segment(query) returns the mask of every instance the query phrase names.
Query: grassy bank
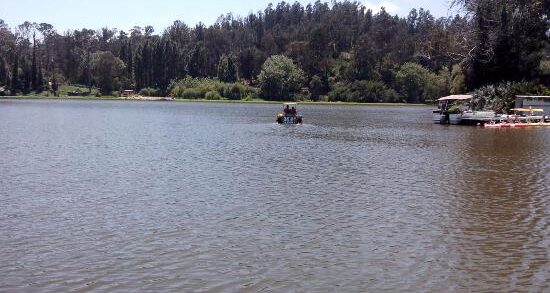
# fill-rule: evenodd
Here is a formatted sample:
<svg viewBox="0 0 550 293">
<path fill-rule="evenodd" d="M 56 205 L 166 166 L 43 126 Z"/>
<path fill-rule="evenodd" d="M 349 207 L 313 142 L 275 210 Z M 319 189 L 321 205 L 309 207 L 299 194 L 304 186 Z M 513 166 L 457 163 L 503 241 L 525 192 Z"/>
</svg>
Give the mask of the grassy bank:
<svg viewBox="0 0 550 293">
<path fill-rule="evenodd" d="M 146 97 L 142 99 L 138 98 L 127 98 L 111 96 L 102 96 L 98 97 L 94 96 L 57 96 L 59 97 L 51 96 L 0 96 L 0 99 L 34 100 L 102 100 L 125 101 L 156 101 Z M 424 106 L 425 104 L 392 103 L 363 103 L 341 102 L 326 102 L 304 101 L 302 102 L 297 102 L 301 105 L 310 105 L 333 106 Z M 170 102 L 207 103 L 238 104 L 269 104 L 278 105 L 284 103 L 279 101 L 269 101 L 257 99 L 251 100 L 217 100 L 195 99 L 175 99 Z M 158 98 L 157 101 L 161 99 L 162 98 Z"/>
<path fill-rule="evenodd" d="M 4 99 L 5 100 L 9 99 L 20 100 L 123 100 L 125 99 L 117 97 L 111 96 L 102 96 L 98 97 L 94 96 L 34 96 L 20 95 L 18 96 L 0 96 L 0 99 Z"/>
</svg>

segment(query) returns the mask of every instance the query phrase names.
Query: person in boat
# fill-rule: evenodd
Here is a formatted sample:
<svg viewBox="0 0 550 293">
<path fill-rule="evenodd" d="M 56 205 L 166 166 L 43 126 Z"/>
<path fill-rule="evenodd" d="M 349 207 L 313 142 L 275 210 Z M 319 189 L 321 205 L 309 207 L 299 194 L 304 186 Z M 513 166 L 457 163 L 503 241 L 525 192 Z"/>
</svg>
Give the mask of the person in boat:
<svg viewBox="0 0 550 293">
<path fill-rule="evenodd" d="M 293 115 L 297 115 L 297 111 L 295 107 L 292 107 L 290 111 L 290 114 Z"/>
<path fill-rule="evenodd" d="M 289 105 L 285 105 L 287 106 L 285 107 L 283 113 L 284 111 L 285 116 L 286 115 L 290 114 L 291 110 L 289 109 Z"/>
</svg>

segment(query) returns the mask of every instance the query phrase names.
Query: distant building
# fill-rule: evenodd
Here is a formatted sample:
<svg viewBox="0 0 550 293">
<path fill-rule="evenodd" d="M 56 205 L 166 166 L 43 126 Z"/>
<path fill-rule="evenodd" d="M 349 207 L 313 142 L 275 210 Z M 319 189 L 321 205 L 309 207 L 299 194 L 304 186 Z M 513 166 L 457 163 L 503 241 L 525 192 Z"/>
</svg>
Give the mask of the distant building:
<svg viewBox="0 0 550 293">
<path fill-rule="evenodd" d="M 516 96 L 515 107 L 516 108 L 528 108 L 530 107 L 535 108 L 539 108 L 544 109 L 546 115 L 550 114 L 550 96 Z"/>
<path fill-rule="evenodd" d="M 122 96 L 126 97 L 130 97 L 135 95 L 135 94 L 134 90 L 123 90 L 122 92 Z"/>
</svg>

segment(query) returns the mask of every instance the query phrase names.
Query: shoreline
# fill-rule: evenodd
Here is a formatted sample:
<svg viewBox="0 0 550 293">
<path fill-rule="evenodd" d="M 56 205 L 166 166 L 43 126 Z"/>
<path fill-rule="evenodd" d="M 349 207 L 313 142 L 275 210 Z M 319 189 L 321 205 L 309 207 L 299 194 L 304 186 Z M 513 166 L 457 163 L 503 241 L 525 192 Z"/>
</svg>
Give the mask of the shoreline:
<svg viewBox="0 0 550 293">
<path fill-rule="evenodd" d="M 146 101 L 161 102 L 196 103 L 244 104 L 269 104 L 278 105 L 285 102 L 281 101 L 251 100 L 217 100 L 195 99 L 176 99 L 169 97 L 129 97 L 131 98 L 104 96 L 99 97 L 87 96 L 64 96 L 60 97 L 42 96 L 0 96 L 0 100 L 87 100 L 110 101 Z M 410 106 L 414 107 L 419 106 L 427 106 L 427 104 L 395 103 L 368 103 L 346 102 L 328 102 L 304 101 L 297 103 L 304 105 L 336 106 L 389 106 L 387 107 L 396 106 Z"/>
</svg>

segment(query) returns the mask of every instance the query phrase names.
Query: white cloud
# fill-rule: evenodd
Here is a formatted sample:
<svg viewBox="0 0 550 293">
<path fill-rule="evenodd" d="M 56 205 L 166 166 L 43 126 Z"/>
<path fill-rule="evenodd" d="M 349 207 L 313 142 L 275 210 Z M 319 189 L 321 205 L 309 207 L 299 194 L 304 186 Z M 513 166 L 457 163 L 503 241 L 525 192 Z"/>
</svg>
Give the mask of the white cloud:
<svg viewBox="0 0 550 293">
<path fill-rule="evenodd" d="M 399 6 L 395 4 L 390 1 L 382 1 L 374 3 L 374 2 L 369 1 L 365 1 L 364 5 L 367 9 L 371 9 L 374 13 L 380 11 L 383 6 L 389 14 L 395 14 L 399 12 Z"/>
</svg>

